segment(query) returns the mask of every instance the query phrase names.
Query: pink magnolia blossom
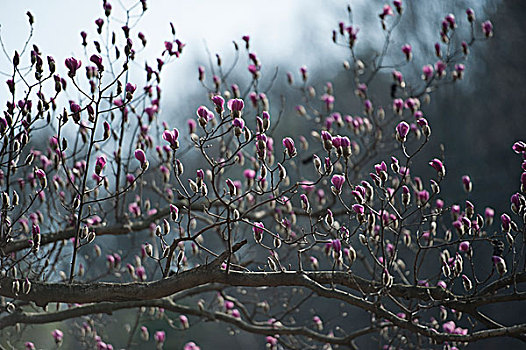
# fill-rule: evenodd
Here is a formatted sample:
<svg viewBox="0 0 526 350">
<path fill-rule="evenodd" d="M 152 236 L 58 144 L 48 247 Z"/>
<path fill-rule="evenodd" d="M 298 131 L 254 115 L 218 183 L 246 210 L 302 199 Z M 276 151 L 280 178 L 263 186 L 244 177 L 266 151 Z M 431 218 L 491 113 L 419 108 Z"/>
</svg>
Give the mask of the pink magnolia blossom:
<svg viewBox="0 0 526 350">
<path fill-rule="evenodd" d="M 163 133 L 163 139 L 169 143 L 172 149 L 176 150 L 179 146 L 178 138 L 179 134 L 179 131 L 175 128 L 174 127 L 173 131 L 167 130 L 166 129 Z"/>
<path fill-rule="evenodd" d="M 164 343 L 166 339 L 166 335 L 164 331 L 156 331 L 154 335 L 154 340 L 155 338 L 156 343 L 160 344 Z"/>
<path fill-rule="evenodd" d="M 285 137 L 282 142 L 284 147 L 286 148 L 287 153 L 290 158 L 292 158 L 297 155 L 297 152 L 294 143 L 293 139 L 289 137 Z"/>
<path fill-rule="evenodd" d="M 408 61 L 411 60 L 412 56 L 412 49 L 411 45 L 407 44 L 406 44 L 402 46 L 402 51 L 406 57 L 407 62 Z"/>
<path fill-rule="evenodd" d="M 379 16 L 381 19 L 385 19 L 386 16 L 393 16 L 394 14 L 394 13 L 390 5 L 386 4 L 383 7 L 382 12 Z"/>
<path fill-rule="evenodd" d="M 442 161 L 436 158 L 429 162 L 429 165 L 435 169 L 438 173 L 440 177 L 441 176 L 443 177 L 445 174 L 445 167 L 442 162 Z"/>
<path fill-rule="evenodd" d="M 140 162 L 142 167 L 144 168 L 147 164 L 146 156 L 144 151 L 141 149 L 137 149 L 134 153 L 136 159 Z"/>
<path fill-rule="evenodd" d="M 183 350 L 200 350 L 200 347 L 195 344 L 197 343 L 193 342 L 189 342 L 184 345 Z M 248 41 L 247 42 L 248 44 Z"/>
<path fill-rule="evenodd" d="M 231 99 L 227 102 L 227 106 L 231 112 L 240 112 L 243 110 L 244 106 L 244 101 L 241 99 Z"/>
<path fill-rule="evenodd" d="M 69 69 L 68 76 L 70 76 L 72 78 L 76 75 L 76 71 L 81 67 L 82 63 L 80 60 L 76 60 L 76 59 L 72 57 L 65 59 L 65 64 L 68 69 Z"/>
<path fill-rule="evenodd" d="M 222 112 L 224 109 L 224 105 L 225 101 L 223 97 L 219 95 L 216 95 L 212 97 L 212 101 L 214 104 L 218 113 L 222 113 Z"/>
<path fill-rule="evenodd" d="M 516 141 L 512 147 L 515 153 L 519 154 L 525 152 L 526 152 L 526 143 L 522 141 Z"/>
<path fill-rule="evenodd" d="M 423 74 L 423 78 L 424 80 L 428 80 L 433 76 L 434 70 L 432 65 L 428 64 L 429 65 L 425 65 L 422 69 Z"/>
<path fill-rule="evenodd" d="M 345 183 L 345 176 L 343 175 L 334 175 L 331 180 L 331 182 L 334 186 L 335 189 L 337 194 L 341 193 L 343 184 Z"/>
<path fill-rule="evenodd" d="M 61 330 L 57 329 L 56 329 L 52 331 L 51 334 L 56 343 L 58 343 L 62 342 L 63 338 L 63 332 Z"/>
<path fill-rule="evenodd" d="M 403 143 L 404 142 L 406 141 L 406 138 L 410 130 L 410 126 L 404 121 L 403 121 L 399 123 L 396 128 L 396 136 L 398 141 Z"/>
<path fill-rule="evenodd" d="M 364 206 L 360 204 L 354 204 L 353 206 L 352 204 L 352 209 L 353 209 L 355 213 L 360 214 L 364 214 Z"/>
<path fill-rule="evenodd" d="M 481 26 L 482 26 L 482 30 L 487 39 L 493 36 L 493 25 L 491 21 L 487 20 L 488 21 L 483 22 Z"/>
<path fill-rule="evenodd" d="M 462 242 L 461 242 L 459 246 L 459 250 L 462 252 L 468 252 L 470 247 L 470 243 L 468 241 L 464 241 Z"/>
<path fill-rule="evenodd" d="M 94 63 L 99 71 L 100 72 L 104 71 L 104 67 L 102 64 L 102 56 L 101 56 L 97 54 L 93 54 L 90 58 L 90 61 Z"/>
</svg>

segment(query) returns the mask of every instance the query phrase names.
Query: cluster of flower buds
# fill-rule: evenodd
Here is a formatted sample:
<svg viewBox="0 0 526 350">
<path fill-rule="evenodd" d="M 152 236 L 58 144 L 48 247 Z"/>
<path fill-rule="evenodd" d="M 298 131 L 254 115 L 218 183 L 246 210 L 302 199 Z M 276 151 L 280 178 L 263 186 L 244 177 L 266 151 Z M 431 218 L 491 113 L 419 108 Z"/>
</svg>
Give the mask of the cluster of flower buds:
<svg viewBox="0 0 526 350">
<path fill-rule="evenodd" d="M 176 151 L 179 147 L 179 143 L 178 139 L 179 135 L 179 131 L 175 128 L 172 130 L 174 131 L 166 130 L 163 133 L 163 139 L 169 143 L 172 150 Z"/>
<path fill-rule="evenodd" d="M 269 129 L 270 125 L 270 115 L 267 111 L 263 111 L 261 117 L 258 116 L 256 119 L 257 127 L 259 133 L 263 133 L 267 131 Z"/>
<path fill-rule="evenodd" d="M 214 119 L 214 114 L 208 108 L 204 106 L 200 106 L 197 110 L 198 121 L 201 127 L 205 128 L 208 123 Z"/>
</svg>

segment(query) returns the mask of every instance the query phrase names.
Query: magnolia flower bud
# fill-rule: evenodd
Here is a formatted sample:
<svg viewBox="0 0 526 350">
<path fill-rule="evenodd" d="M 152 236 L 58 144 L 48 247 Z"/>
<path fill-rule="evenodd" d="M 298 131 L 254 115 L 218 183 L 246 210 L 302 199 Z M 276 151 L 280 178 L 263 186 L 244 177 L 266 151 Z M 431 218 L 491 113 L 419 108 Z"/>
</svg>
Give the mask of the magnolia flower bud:
<svg viewBox="0 0 526 350">
<path fill-rule="evenodd" d="M 146 254 L 150 257 L 153 257 L 153 249 L 151 244 L 147 243 L 144 246 L 144 250 Z"/>
<path fill-rule="evenodd" d="M 31 289 L 31 283 L 28 278 L 26 278 L 23 283 L 22 288 L 23 293 L 28 295 Z"/>
<path fill-rule="evenodd" d="M 79 231 L 79 237 L 80 239 L 84 239 L 88 237 L 89 231 L 88 227 L 86 226 L 82 226 Z"/>
<path fill-rule="evenodd" d="M 467 276 L 463 274 L 462 276 L 463 284 L 465 290 L 468 291 L 472 289 L 472 284 L 471 280 Z"/>
<path fill-rule="evenodd" d="M 318 172 L 318 173 L 322 174 L 322 163 L 320 158 L 316 155 L 313 156 L 313 161 L 315 168 Z"/>
<path fill-rule="evenodd" d="M 17 206 L 19 203 L 19 196 L 17 192 L 15 191 L 13 191 L 12 200 L 12 204 L 13 206 Z"/>
<path fill-rule="evenodd" d="M 278 163 L 279 174 L 280 180 L 284 180 L 287 175 L 287 172 L 284 166 L 280 163 Z"/>
<path fill-rule="evenodd" d="M 387 269 L 384 269 L 383 273 L 382 274 L 382 281 L 384 285 L 386 288 L 390 288 L 393 285 L 394 279 L 389 273 Z"/>
<path fill-rule="evenodd" d="M 10 199 L 9 195 L 5 192 L 2 192 L 2 208 L 8 208 L 10 205 Z"/>
</svg>

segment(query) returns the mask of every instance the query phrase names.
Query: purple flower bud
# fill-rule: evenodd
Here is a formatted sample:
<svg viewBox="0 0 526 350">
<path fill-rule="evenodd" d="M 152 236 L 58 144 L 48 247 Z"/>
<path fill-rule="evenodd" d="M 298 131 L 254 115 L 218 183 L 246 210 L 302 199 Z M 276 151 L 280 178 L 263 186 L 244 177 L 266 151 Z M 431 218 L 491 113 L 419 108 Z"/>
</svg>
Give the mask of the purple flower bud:
<svg viewBox="0 0 526 350">
<path fill-rule="evenodd" d="M 446 67 L 447 67 L 445 63 L 442 61 L 437 61 L 435 64 L 435 71 L 436 71 L 438 76 L 440 77 L 444 76 Z"/>
<path fill-rule="evenodd" d="M 282 142 L 284 147 L 286 148 L 287 153 L 290 158 L 292 158 L 297 155 L 297 152 L 294 143 L 293 139 L 289 137 L 285 137 Z"/>
<path fill-rule="evenodd" d="M 395 7 L 398 13 L 401 14 L 402 12 L 402 0 L 394 0 L 393 3 L 393 4 Z"/>
<path fill-rule="evenodd" d="M 439 43 L 438 42 L 434 44 L 435 54 L 436 56 L 440 58 L 441 56 L 441 47 Z"/>
<path fill-rule="evenodd" d="M 188 128 L 189 128 L 189 132 L 190 134 L 195 132 L 197 124 L 196 123 L 193 119 L 189 119 L 187 122 Z"/>
<path fill-rule="evenodd" d="M 455 16 L 452 14 L 448 14 L 445 18 L 445 19 L 449 25 L 450 28 L 453 29 L 456 27 L 456 23 Z"/>
<path fill-rule="evenodd" d="M 470 243 L 468 241 L 464 241 L 462 242 L 461 242 L 459 246 L 459 250 L 462 252 L 468 252 L 470 247 Z"/>
<path fill-rule="evenodd" d="M 366 113 L 369 114 L 370 114 L 373 108 L 372 102 L 368 99 L 364 101 L 364 108 Z"/>
<path fill-rule="evenodd" d="M 249 35 L 244 35 L 243 37 L 242 35 L 242 40 L 245 41 L 245 42 L 247 46 L 249 45 L 250 37 Z"/>
<path fill-rule="evenodd" d="M 505 213 L 501 215 L 501 217 L 502 229 L 507 232 L 509 232 L 511 227 L 511 218 Z"/>
<path fill-rule="evenodd" d="M 393 109 L 395 112 L 396 113 L 400 115 L 402 113 L 404 104 L 402 99 L 398 98 L 393 100 Z"/>
<path fill-rule="evenodd" d="M 333 184 L 337 194 L 341 193 L 342 188 L 344 183 L 345 183 L 345 176 L 343 175 L 334 175 L 331 180 L 332 185 Z"/>
<path fill-rule="evenodd" d="M 227 103 L 228 108 L 233 112 L 240 112 L 242 111 L 244 107 L 244 103 L 242 99 L 230 99 Z"/>
<path fill-rule="evenodd" d="M 429 162 L 429 165 L 433 167 L 438 173 L 441 177 L 445 176 L 445 167 L 442 162 L 438 158 L 437 160 L 436 158 Z"/>
<path fill-rule="evenodd" d="M 396 128 L 396 137 L 399 142 L 405 142 L 410 129 L 409 125 L 404 121 L 403 121 L 399 123 Z"/>
<path fill-rule="evenodd" d="M 332 143 L 335 148 L 337 148 L 341 147 L 341 143 L 342 137 L 338 135 L 338 136 L 333 137 L 332 139 Z"/>
<path fill-rule="evenodd" d="M 321 136 L 324 141 L 332 141 L 332 135 L 327 131 L 324 130 L 321 132 Z"/>
<path fill-rule="evenodd" d="M 386 4 L 385 4 L 383 8 L 382 13 L 379 15 L 382 20 L 386 18 L 385 17 L 390 15 L 393 16 L 394 14 L 394 13 L 390 5 Z"/>
<path fill-rule="evenodd" d="M 219 95 L 216 95 L 212 97 L 212 101 L 216 107 L 216 111 L 219 113 L 221 113 L 224 109 L 224 105 L 225 101 L 223 97 Z"/>
<path fill-rule="evenodd" d="M 196 112 L 199 117 L 199 122 L 202 127 L 205 127 L 208 122 L 214 118 L 214 114 L 206 107 L 204 106 L 200 106 L 197 110 L 197 112 Z"/>
<path fill-rule="evenodd" d="M 127 83 L 125 89 L 125 91 L 131 94 L 133 94 L 135 91 L 137 86 L 136 85 L 131 83 Z"/>
<path fill-rule="evenodd" d="M 258 77 L 257 76 L 259 72 L 259 67 L 253 64 L 251 64 L 248 66 L 248 70 L 254 77 Z"/>
<path fill-rule="evenodd" d="M 470 177 L 468 175 L 464 175 L 463 177 L 462 175 L 462 182 L 464 186 L 465 191 L 469 193 L 472 189 L 472 183 Z"/>
<path fill-rule="evenodd" d="M 205 71 L 203 66 L 199 66 L 198 69 L 198 77 L 199 81 L 203 81 L 204 79 L 204 77 Z"/>
<path fill-rule="evenodd" d="M 174 221 L 177 221 L 178 217 L 179 211 L 178 207 L 172 204 L 169 205 L 171 219 Z"/>
<path fill-rule="evenodd" d="M 451 334 L 453 333 L 456 327 L 454 321 L 450 321 L 443 324 L 442 327 L 444 331 L 445 332 Z"/>
<path fill-rule="evenodd" d="M 341 250 L 341 241 L 338 239 L 336 239 L 331 241 L 331 245 L 332 247 L 335 252 L 340 252 Z"/>
<path fill-rule="evenodd" d="M 69 69 L 68 76 L 70 76 L 72 78 L 76 75 L 76 71 L 80 68 L 82 63 L 80 60 L 76 60 L 76 59 L 72 57 L 66 59 L 65 62 L 66 67 Z"/>
<path fill-rule="evenodd" d="M 104 168 L 106 164 L 106 157 L 103 155 L 97 158 L 95 166 L 95 173 L 99 176 L 101 172 Z"/>
<path fill-rule="evenodd" d="M 363 205 L 359 204 L 355 204 L 351 206 L 353 207 L 352 208 L 356 214 L 364 214 L 364 210 L 365 210 Z"/>
<path fill-rule="evenodd" d="M 429 199 L 430 195 L 428 191 L 426 190 L 422 190 L 424 191 L 419 191 L 417 194 L 418 199 L 422 204 L 427 202 Z"/>
<path fill-rule="evenodd" d="M 232 124 L 235 127 L 242 129 L 244 129 L 245 125 L 245 123 L 243 119 L 241 118 L 234 118 Z"/>
<path fill-rule="evenodd" d="M 427 64 L 429 65 L 425 65 L 422 69 L 423 75 L 423 79 L 426 80 L 430 79 L 433 75 L 434 72 L 433 67 L 434 66 Z"/>
<path fill-rule="evenodd" d="M 57 344 L 62 342 L 63 338 L 63 332 L 61 330 L 57 329 L 56 329 L 51 332 L 53 338 Z"/>
<path fill-rule="evenodd" d="M 482 23 L 482 28 L 484 35 L 485 33 L 486 38 L 489 38 L 493 36 L 493 26 L 491 21 L 488 20 Z"/>
<path fill-rule="evenodd" d="M 134 153 L 135 157 L 141 164 L 142 165 L 146 163 L 146 157 L 145 152 L 141 149 L 137 149 Z"/>
<path fill-rule="evenodd" d="M 164 331 L 158 331 L 154 333 L 154 338 L 157 344 L 163 344 L 165 342 L 166 336 Z"/>
<path fill-rule="evenodd" d="M 256 172 L 252 169 L 245 169 L 243 173 L 244 177 L 250 180 L 253 180 L 256 176 Z"/>
<path fill-rule="evenodd" d="M 503 276 L 507 271 L 505 260 L 501 257 L 499 256 L 494 256 L 493 255 L 492 260 L 499 275 Z"/>
<path fill-rule="evenodd" d="M 494 209 L 487 207 L 485 210 L 485 217 L 488 218 L 493 218 L 495 214 Z"/>
<path fill-rule="evenodd" d="M 403 44 L 401 51 L 405 54 L 406 58 L 407 61 L 411 60 L 412 54 L 412 49 L 411 45 L 407 44 L 405 44 L 404 46 Z"/>
<path fill-rule="evenodd" d="M 302 66 L 301 68 L 300 66 L 300 73 L 302 76 L 303 81 L 305 82 L 307 79 L 307 68 L 306 66 Z"/>
<path fill-rule="evenodd" d="M 46 173 L 41 169 L 37 169 L 35 172 L 36 177 L 40 179 L 42 179 L 46 177 Z"/>
<path fill-rule="evenodd" d="M 102 58 L 101 56 L 97 54 L 93 54 L 90 58 L 90 61 L 94 63 L 99 71 L 100 72 L 104 71 L 104 67 L 102 64 Z"/>
<path fill-rule="evenodd" d="M 264 224 L 260 222 L 255 222 L 253 228 L 253 232 L 255 240 L 255 241 L 259 243 L 262 240 L 264 231 Z"/>
<path fill-rule="evenodd" d="M 467 10 L 466 8 L 466 13 L 468 21 L 471 23 L 475 21 L 475 14 L 473 9 L 472 8 L 468 8 Z"/>
<path fill-rule="evenodd" d="M 165 130 L 163 133 L 163 139 L 169 143 L 172 149 L 176 150 L 179 146 L 178 139 L 179 133 L 177 129 L 175 128 L 174 127 L 173 131 Z"/>
<path fill-rule="evenodd" d="M 520 212 L 523 206 L 523 203 L 524 199 L 521 194 L 517 193 L 516 193 L 512 195 L 510 199 L 511 203 L 511 210 L 517 214 Z"/>
<path fill-rule="evenodd" d="M 519 154 L 525 152 L 526 152 L 526 143 L 522 141 L 516 141 L 512 147 L 512 148 L 515 152 L 515 153 Z"/>
</svg>

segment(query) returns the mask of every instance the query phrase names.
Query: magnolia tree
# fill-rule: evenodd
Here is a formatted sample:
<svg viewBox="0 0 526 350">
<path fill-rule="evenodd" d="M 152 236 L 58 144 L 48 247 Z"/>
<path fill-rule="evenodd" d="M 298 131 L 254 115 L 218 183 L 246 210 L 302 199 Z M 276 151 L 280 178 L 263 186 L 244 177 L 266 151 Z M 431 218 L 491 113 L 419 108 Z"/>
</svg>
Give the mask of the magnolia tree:
<svg viewBox="0 0 526 350">
<path fill-rule="evenodd" d="M 462 80 L 470 48 L 493 37 L 492 22 L 476 20 L 474 11 L 445 16 L 436 31 L 435 58 L 422 67 L 415 67 L 411 44 L 395 47 L 393 39 L 406 13 L 398 0 L 377 9 L 378 28 L 384 35 L 383 51 L 371 57 L 363 56 L 359 49 L 361 35 L 348 8 L 348 21 L 335 24 L 332 41 L 346 49 L 345 73 L 353 80 L 355 97 L 362 107 L 351 110 L 336 110 L 337 93 L 330 82 L 322 86 L 311 86 L 306 66 L 287 74 L 290 96 L 299 96 L 294 110 L 278 100 L 275 104 L 260 86 L 277 78 L 263 76 L 259 57 L 252 52 L 249 35 L 236 43 L 233 67 L 224 67 L 220 57 L 208 68 L 198 67 L 198 77 L 209 98 L 180 131 L 160 113 L 161 93 L 159 86 L 163 66 L 178 59 L 185 45 L 173 34 L 154 63 L 146 62 L 143 74 L 138 75 L 139 56 L 148 40 L 135 26 L 148 6 L 144 0 L 126 9 L 123 28 L 112 28 L 112 4 L 103 2 L 104 16 L 93 23 L 99 35 L 90 39 L 85 32 L 79 33 L 85 55 L 57 62 L 29 41 L 10 56 L 9 92 L 0 119 L 1 146 L 0 307 L 0 343 L 3 347 L 32 349 L 64 344 L 101 349 L 177 346 L 199 350 L 199 336 L 184 344 L 177 331 L 189 332 L 200 321 L 222 323 L 231 333 L 244 332 L 255 334 L 268 349 L 353 348 L 371 343 L 390 348 L 425 348 L 456 349 L 487 338 L 514 337 L 518 343 L 526 341 L 526 324 L 503 324 L 490 305 L 525 301 L 525 239 L 526 143 L 509 141 L 510 151 L 517 153 L 517 192 L 511 196 L 511 211 L 501 214 L 465 199 L 469 195 L 458 193 L 457 202 L 446 203 L 440 196 L 440 184 L 448 172 L 444 157 L 414 160 L 431 140 L 433 116 L 424 115 L 424 107 L 435 89 Z M 391 87 L 391 97 L 377 100 L 367 89 L 376 80 Z M 423 161 L 434 169 L 432 178 L 425 181 L 412 169 Z M 284 118 L 296 118 L 304 127 L 289 131 L 279 127 Z M 121 317 L 119 334 L 104 329 L 108 319 Z M 473 191 L 469 175 L 461 179 L 466 193 Z M 231 81 L 237 65 L 245 78 Z M 124 320 L 117 310 L 135 310 Z M 35 340 L 32 331 L 48 335 Z M 403 76 L 416 68 L 419 76 Z M 32 29 L 34 18 L 28 11 L 29 23 Z M 384 73 L 393 75 L 386 84 Z"/>
</svg>

